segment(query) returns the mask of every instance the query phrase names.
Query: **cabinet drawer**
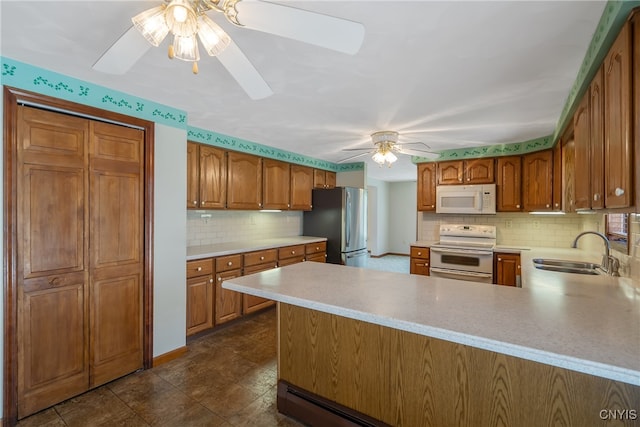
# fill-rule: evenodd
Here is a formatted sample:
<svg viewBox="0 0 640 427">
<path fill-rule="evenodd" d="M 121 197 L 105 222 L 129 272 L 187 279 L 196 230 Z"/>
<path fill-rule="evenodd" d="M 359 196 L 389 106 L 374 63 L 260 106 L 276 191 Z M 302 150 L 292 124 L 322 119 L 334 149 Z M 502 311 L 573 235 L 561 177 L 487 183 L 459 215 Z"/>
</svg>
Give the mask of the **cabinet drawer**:
<svg viewBox="0 0 640 427">
<path fill-rule="evenodd" d="M 189 278 L 207 275 L 213 273 L 213 264 L 212 259 L 205 259 L 199 260 L 187 261 L 187 278 Z"/>
<path fill-rule="evenodd" d="M 278 253 L 277 249 L 271 249 L 267 250 L 259 251 L 244 254 L 244 267 L 248 267 L 266 263 L 270 263 L 278 261 L 277 260 Z"/>
<path fill-rule="evenodd" d="M 294 245 L 296 246 L 291 246 L 280 248 L 278 250 L 278 259 L 284 259 L 296 257 L 305 254 L 305 245 Z"/>
<path fill-rule="evenodd" d="M 412 258 L 429 259 L 429 248 L 412 246 L 411 249 L 411 253 L 410 257 Z"/>
<path fill-rule="evenodd" d="M 218 273 L 231 270 L 238 269 L 242 268 L 242 257 L 241 253 L 236 255 L 231 255 L 219 257 L 215 259 L 215 264 L 217 274 Z"/>
<path fill-rule="evenodd" d="M 305 252 L 307 255 L 326 252 L 326 241 L 321 241 L 323 242 L 310 243 L 306 244 L 305 248 Z"/>
</svg>

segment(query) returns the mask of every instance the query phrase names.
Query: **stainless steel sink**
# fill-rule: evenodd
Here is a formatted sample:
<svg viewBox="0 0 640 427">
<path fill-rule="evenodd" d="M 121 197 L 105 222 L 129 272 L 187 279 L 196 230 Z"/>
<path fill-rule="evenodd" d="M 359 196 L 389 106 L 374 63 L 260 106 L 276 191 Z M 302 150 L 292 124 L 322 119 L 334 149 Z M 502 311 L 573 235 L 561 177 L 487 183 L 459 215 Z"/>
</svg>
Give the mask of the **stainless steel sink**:
<svg viewBox="0 0 640 427">
<path fill-rule="evenodd" d="M 551 271 L 577 274 L 594 275 L 600 274 L 600 272 L 597 268 L 601 266 L 594 263 L 575 261 L 537 258 L 533 260 L 533 262 L 535 267 L 539 269 Z"/>
</svg>

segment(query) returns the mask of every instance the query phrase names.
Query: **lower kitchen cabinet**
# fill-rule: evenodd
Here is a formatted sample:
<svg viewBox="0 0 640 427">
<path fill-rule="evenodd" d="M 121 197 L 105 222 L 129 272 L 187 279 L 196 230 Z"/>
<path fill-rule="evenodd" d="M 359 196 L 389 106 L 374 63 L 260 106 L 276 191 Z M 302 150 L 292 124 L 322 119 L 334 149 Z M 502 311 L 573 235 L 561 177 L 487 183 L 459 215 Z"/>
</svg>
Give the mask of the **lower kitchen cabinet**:
<svg viewBox="0 0 640 427">
<path fill-rule="evenodd" d="M 242 275 L 242 255 L 238 254 L 215 258 L 216 278 L 215 301 L 215 325 L 221 324 L 240 317 L 242 313 L 242 294 L 238 292 L 222 288 L 222 283 L 226 280 L 238 277 Z"/>
<path fill-rule="evenodd" d="M 270 249 L 268 250 L 259 251 L 243 254 L 244 264 L 243 275 L 247 275 L 279 267 L 278 266 L 277 259 L 277 249 Z M 244 294 L 242 296 L 242 310 L 243 314 L 249 314 L 267 307 L 274 305 L 274 301 L 252 295 Z"/>
<path fill-rule="evenodd" d="M 515 286 L 520 286 L 521 274 L 521 263 L 519 254 L 507 253 L 494 253 L 494 280 L 496 285 Z"/>
<path fill-rule="evenodd" d="M 211 259 L 187 261 L 187 304 L 186 335 L 188 336 L 213 327 L 213 296 L 214 290 L 213 281 L 213 263 Z"/>
<path fill-rule="evenodd" d="M 429 267 L 430 249 L 427 247 L 411 246 L 410 251 L 410 274 L 413 274 L 429 276 Z"/>
<path fill-rule="evenodd" d="M 305 261 L 305 244 L 301 245 L 296 245 L 284 247 L 278 249 L 278 263 L 280 267 L 281 267 Z"/>
<path fill-rule="evenodd" d="M 315 262 L 322 262 L 322 263 L 326 262 L 326 242 L 318 242 L 316 243 L 310 243 L 305 245 L 305 260 Z"/>
</svg>

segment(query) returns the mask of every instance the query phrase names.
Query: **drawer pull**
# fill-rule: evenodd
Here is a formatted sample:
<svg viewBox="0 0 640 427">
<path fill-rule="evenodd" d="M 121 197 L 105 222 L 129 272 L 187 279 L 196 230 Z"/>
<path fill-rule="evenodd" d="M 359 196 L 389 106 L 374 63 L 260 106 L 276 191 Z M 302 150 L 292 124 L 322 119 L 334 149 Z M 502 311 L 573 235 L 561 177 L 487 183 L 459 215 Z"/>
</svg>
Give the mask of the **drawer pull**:
<svg viewBox="0 0 640 427">
<path fill-rule="evenodd" d="M 295 255 L 296 252 L 293 250 L 291 252 L 292 255 Z"/>
<path fill-rule="evenodd" d="M 211 283 L 213 283 L 213 278 L 212 278 L 208 281 Z"/>
<path fill-rule="evenodd" d="M 422 255 L 422 252 L 419 252 L 417 253 L 419 257 L 420 256 Z"/>
<path fill-rule="evenodd" d="M 223 280 L 221 279 L 223 278 L 219 277 L 216 279 L 220 282 Z"/>
<path fill-rule="evenodd" d="M 232 266 L 233 264 L 232 260 L 231 262 L 230 260 L 227 264 L 227 266 Z"/>
<path fill-rule="evenodd" d="M 623 188 L 617 187 L 614 192 L 615 196 L 619 197 L 623 195 L 625 192 Z"/>
<path fill-rule="evenodd" d="M 197 269 L 195 270 L 199 271 L 197 272 L 202 271 L 202 267 L 197 267 Z"/>
<path fill-rule="evenodd" d="M 260 256 L 260 259 L 261 261 L 264 260 L 264 256 Z"/>
<path fill-rule="evenodd" d="M 193 204 L 196 205 L 197 205 L 197 201 L 193 201 Z"/>
</svg>

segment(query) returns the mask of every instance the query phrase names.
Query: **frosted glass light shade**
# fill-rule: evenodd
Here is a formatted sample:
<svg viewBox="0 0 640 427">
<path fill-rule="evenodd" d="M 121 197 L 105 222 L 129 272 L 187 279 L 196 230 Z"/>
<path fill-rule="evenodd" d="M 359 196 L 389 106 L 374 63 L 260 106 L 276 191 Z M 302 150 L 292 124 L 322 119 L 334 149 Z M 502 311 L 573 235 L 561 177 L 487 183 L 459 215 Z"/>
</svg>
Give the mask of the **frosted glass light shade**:
<svg viewBox="0 0 640 427">
<path fill-rule="evenodd" d="M 186 61 L 199 61 L 200 58 L 198 48 L 197 39 L 195 35 L 185 37 L 183 36 L 175 35 L 173 43 L 174 57 Z"/>
<path fill-rule="evenodd" d="M 198 21 L 198 34 L 202 45 L 206 52 L 211 56 L 215 56 L 222 52 L 230 43 L 230 38 L 225 31 L 207 16 L 203 14 Z"/>
<path fill-rule="evenodd" d="M 137 15 L 132 18 L 132 21 L 135 27 L 153 46 L 157 47 L 162 42 L 169 32 L 169 27 L 166 25 L 164 16 L 166 5 L 162 3 L 162 5 L 146 10 Z"/>
<path fill-rule="evenodd" d="M 166 8 L 166 13 L 164 14 L 165 22 L 172 34 L 184 37 L 195 35 L 198 29 L 197 16 L 191 5 L 185 0 L 173 0 Z"/>
</svg>

